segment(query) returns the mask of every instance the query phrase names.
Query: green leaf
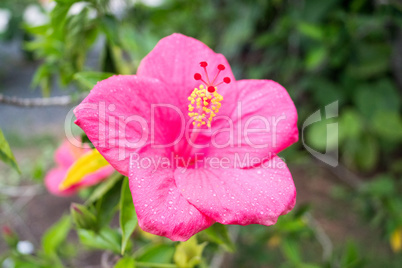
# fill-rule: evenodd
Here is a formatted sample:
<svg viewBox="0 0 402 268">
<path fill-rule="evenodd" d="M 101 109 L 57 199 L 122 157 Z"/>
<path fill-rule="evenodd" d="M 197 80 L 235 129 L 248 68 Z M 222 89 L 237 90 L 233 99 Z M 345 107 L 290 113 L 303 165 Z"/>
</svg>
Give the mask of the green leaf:
<svg viewBox="0 0 402 268">
<path fill-rule="evenodd" d="M 49 26 L 45 24 L 46 25 L 32 26 L 28 25 L 24 25 L 25 30 L 33 35 L 45 35 L 47 30 Z"/>
<path fill-rule="evenodd" d="M 360 267 L 364 267 L 364 263 L 360 255 L 357 247 L 353 242 L 349 241 L 347 244 L 346 248 L 342 257 L 340 266 L 342 267 L 355 268 Z"/>
<path fill-rule="evenodd" d="M 311 92 L 316 102 L 322 106 L 324 106 L 335 101 L 341 101 L 344 97 L 342 90 L 339 89 L 339 86 L 330 81 L 330 80 L 319 77 L 313 79 L 311 79 L 308 84 L 309 89 L 311 89 Z"/>
<path fill-rule="evenodd" d="M 253 26 L 253 22 L 256 18 L 253 14 L 254 9 L 250 8 L 248 9 L 243 9 L 243 14 L 231 23 L 227 25 L 229 26 L 225 30 L 223 35 L 221 39 L 220 48 L 223 51 L 225 51 L 225 55 L 228 57 L 234 56 L 240 49 L 241 44 L 244 43 L 240 40 L 246 40 L 250 38 L 253 32 L 252 28 Z"/>
<path fill-rule="evenodd" d="M 294 241 L 289 239 L 285 239 L 281 244 L 282 246 L 282 250 L 284 254 L 287 258 L 290 261 L 294 264 L 300 264 L 302 261 L 300 254 L 300 250 L 297 242 Z"/>
<path fill-rule="evenodd" d="M 324 32 L 322 29 L 322 28 L 315 24 L 305 23 L 301 22 L 303 23 L 298 24 L 297 27 L 299 31 L 299 32 L 308 37 L 317 40 L 322 40 L 324 37 Z"/>
<path fill-rule="evenodd" d="M 105 34 L 108 41 L 110 43 L 114 45 L 120 45 L 120 43 L 121 43 L 119 34 L 120 30 L 119 23 L 115 17 L 113 16 L 105 15 L 107 16 L 103 16 L 100 20 L 100 25 L 102 30 Z"/>
<path fill-rule="evenodd" d="M 121 39 L 124 51 L 130 54 L 131 62 L 137 68 L 140 62 L 140 59 L 144 58 L 152 49 L 158 41 L 158 38 L 151 33 L 147 31 L 142 31 L 138 29 L 122 24 L 124 25 L 120 25 L 121 35 Z"/>
<path fill-rule="evenodd" d="M 55 35 L 60 38 L 60 36 L 64 36 L 66 33 L 62 30 L 65 26 L 67 15 L 70 8 L 73 3 L 73 1 L 58 1 L 58 3 L 52 10 L 50 14 L 50 22 L 51 28 L 53 28 L 54 35 Z"/>
<path fill-rule="evenodd" d="M 231 240 L 226 226 L 218 223 L 216 223 L 210 227 L 204 231 L 204 232 L 212 242 L 214 242 L 222 246 L 226 250 L 230 252 L 232 252 L 235 250 L 235 246 Z"/>
<path fill-rule="evenodd" d="M 329 150 L 334 149 L 338 141 L 338 133 L 336 132 L 328 132 L 327 129 L 327 125 L 331 123 L 335 123 L 333 119 L 330 119 L 326 120 L 322 120 L 311 125 L 307 130 L 306 136 L 308 143 L 308 145 L 313 147 L 319 150 Z"/>
<path fill-rule="evenodd" d="M 392 163 L 391 162 L 390 172 L 394 173 L 395 174 L 402 174 L 402 158 L 397 158 L 399 159 L 394 159 Z"/>
<path fill-rule="evenodd" d="M 124 254 L 128 242 L 137 225 L 138 221 L 137 222 L 137 217 L 133 203 L 131 193 L 129 187 L 128 179 L 126 178 L 123 183 L 121 188 L 120 211 L 120 226 L 122 233 L 121 254 Z"/>
<path fill-rule="evenodd" d="M 311 205 L 308 203 L 304 204 L 302 204 L 298 205 L 294 211 L 294 219 L 292 219 L 293 221 L 302 217 L 308 212 L 311 210 Z"/>
<path fill-rule="evenodd" d="M 110 190 L 105 193 L 95 204 L 96 212 L 97 223 L 99 227 L 106 226 L 114 216 L 119 206 L 121 190 L 122 180 L 118 180 L 110 189 Z"/>
<path fill-rule="evenodd" d="M 365 171 L 369 171 L 373 169 L 375 166 L 378 160 L 379 154 L 379 148 L 377 140 L 367 135 L 366 135 L 355 141 L 359 144 L 358 145 L 356 153 L 356 162 L 361 169 Z"/>
<path fill-rule="evenodd" d="M 71 227 L 71 220 L 69 216 L 65 215 L 56 223 L 46 231 L 42 238 L 42 244 L 43 250 L 46 255 L 52 255 L 56 254 L 57 250 L 59 247 L 66 239 Z"/>
<path fill-rule="evenodd" d="M 49 97 L 51 92 L 50 84 L 52 72 L 51 69 L 55 67 L 45 63 L 39 67 L 35 73 L 31 83 L 31 86 L 34 88 L 38 86 L 42 87 L 41 88 L 43 97 Z"/>
<path fill-rule="evenodd" d="M 87 71 L 89 72 L 79 72 L 74 75 L 74 79 L 78 81 L 79 83 L 89 90 L 91 90 L 97 83 L 98 82 L 108 78 L 114 75 L 113 73 L 101 72 L 93 72 Z"/>
<path fill-rule="evenodd" d="M 323 63 L 327 56 L 327 51 L 325 47 L 323 46 L 319 46 L 321 47 L 311 49 L 308 53 L 305 60 L 306 68 L 309 70 L 313 70 L 317 68 Z"/>
<path fill-rule="evenodd" d="M 380 197 L 387 197 L 392 196 L 395 192 L 396 187 L 393 178 L 386 175 L 381 175 L 379 176 L 378 176 L 373 180 L 363 185 L 361 190 L 365 193 L 366 193 L 373 196 Z"/>
<path fill-rule="evenodd" d="M 351 109 L 343 111 L 339 120 L 339 131 L 340 139 L 355 139 L 359 137 L 363 130 L 362 118 L 360 117 L 359 113 L 352 109 Z"/>
<path fill-rule="evenodd" d="M 106 250 L 110 250 L 117 254 L 121 253 L 120 252 L 120 242 L 121 238 L 119 234 L 114 230 L 108 228 L 104 228 L 98 233 L 91 230 L 78 229 L 78 236 L 82 244 L 87 246 L 91 248 Z"/>
<path fill-rule="evenodd" d="M 384 74 L 389 68 L 391 51 L 390 46 L 384 43 L 374 44 L 366 44 L 362 43 L 356 52 L 356 56 L 357 60 L 349 65 L 346 70 L 351 76 L 356 78 L 367 79 Z"/>
<path fill-rule="evenodd" d="M 305 263 L 303 263 L 299 265 L 298 268 L 322 268 L 322 267 L 321 265 L 313 264 Z"/>
<path fill-rule="evenodd" d="M 153 244 L 150 245 L 150 246 L 142 250 L 140 255 L 136 258 L 138 262 L 160 263 L 171 263 L 175 250 L 175 248 L 170 245 L 162 244 L 157 245 Z"/>
<path fill-rule="evenodd" d="M 14 263 L 11 267 L 16 268 L 23 268 L 27 267 L 32 268 L 44 268 L 43 263 L 40 262 L 42 261 L 34 258 L 30 258 L 27 260 L 21 259 L 17 259 L 13 260 L 13 264 Z M 60 266 L 56 266 L 53 268 L 60 268 Z M 4 265 L 3 267 L 8 267 Z M 49 267 L 48 265 L 46 268 Z M 26 259 L 26 256 L 25 257 Z"/>
<path fill-rule="evenodd" d="M 118 261 L 114 267 L 115 268 L 135 268 L 135 261 L 133 257 L 123 257 Z"/>
<path fill-rule="evenodd" d="M 401 103 L 399 94 L 395 86 L 392 82 L 387 79 L 383 79 L 374 83 L 367 84 L 362 84 L 356 88 L 354 99 L 357 107 L 361 112 L 365 116 L 371 120 L 377 112 L 382 110 L 398 113 Z"/>
<path fill-rule="evenodd" d="M 19 173 L 21 174 L 21 172 L 19 168 L 15 158 L 10 148 L 8 143 L 3 134 L 2 130 L 0 128 L 0 158 L 3 162 L 7 164 L 13 168 Z"/>
<path fill-rule="evenodd" d="M 303 10 L 301 10 L 303 20 L 315 23 L 317 22 L 326 16 L 327 16 L 328 12 L 336 5 L 338 1 L 336 0 L 329 0 L 325 1 L 319 0 L 310 0 L 305 2 L 303 6 Z"/>
<path fill-rule="evenodd" d="M 98 200 L 104 196 L 108 191 L 112 189 L 115 184 L 120 181 L 123 177 L 121 174 L 116 172 L 110 177 L 99 185 L 97 187 L 93 192 L 86 202 L 86 204 L 90 204 Z"/>
<path fill-rule="evenodd" d="M 286 233 L 293 233 L 305 230 L 306 229 L 306 225 L 305 220 L 300 218 L 298 219 L 289 219 L 285 218 L 284 220 L 282 217 L 282 220 L 278 221 L 278 223 L 276 227 L 278 230 L 278 231 Z"/>
<path fill-rule="evenodd" d="M 402 118 L 400 114 L 395 112 L 385 111 L 380 111 L 375 114 L 373 121 L 373 127 L 377 134 L 382 138 L 394 141 L 398 141 L 402 140 Z"/>
</svg>

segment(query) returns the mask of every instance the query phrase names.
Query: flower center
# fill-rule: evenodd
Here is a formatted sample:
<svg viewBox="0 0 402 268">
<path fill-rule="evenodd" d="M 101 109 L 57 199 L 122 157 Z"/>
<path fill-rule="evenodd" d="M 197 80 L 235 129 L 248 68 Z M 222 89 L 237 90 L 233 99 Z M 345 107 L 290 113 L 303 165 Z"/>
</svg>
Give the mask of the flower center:
<svg viewBox="0 0 402 268">
<path fill-rule="evenodd" d="M 211 126 L 211 121 L 216 115 L 219 111 L 223 97 L 217 92 L 218 90 L 217 86 L 223 83 L 229 84 L 231 81 L 229 77 L 225 77 L 221 82 L 217 83 L 215 82 L 219 75 L 221 71 L 225 70 L 225 66 L 223 64 L 219 64 L 217 67 L 218 70 L 212 82 L 210 81 L 206 67 L 209 65 L 204 61 L 199 64 L 204 70 L 205 77 L 205 81 L 200 73 L 194 73 L 194 79 L 202 81 L 204 84 L 199 85 L 199 88 L 195 88 L 191 94 L 187 99 L 191 102 L 188 106 L 189 111 L 188 115 L 194 120 L 193 125 L 199 127 L 206 125 L 209 129 Z"/>
</svg>

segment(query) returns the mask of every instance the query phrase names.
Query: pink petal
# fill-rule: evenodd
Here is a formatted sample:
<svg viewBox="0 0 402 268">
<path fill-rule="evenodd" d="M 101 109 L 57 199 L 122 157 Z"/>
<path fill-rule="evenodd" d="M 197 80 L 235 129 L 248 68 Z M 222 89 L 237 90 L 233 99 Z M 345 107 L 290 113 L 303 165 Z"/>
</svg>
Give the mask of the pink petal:
<svg viewBox="0 0 402 268">
<path fill-rule="evenodd" d="M 71 151 L 70 147 L 72 146 L 68 140 L 65 140 L 62 144 L 56 151 L 54 155 L 54 159 L 57 164 L 63 167 L 65 167 L 67 168 L 73 164 L 76 159 L 75 160 L 74 156 Z"/>
<path fill-rule="evenodd" d="M 74 110 L 77 119 L 75 123 L 82 128 L 97 149 L 114 168 L 124 175 L 128 175 L 129 170 L 129 157 L 131 153 L 134 153 L 142 147 L 151 142 L 149 138 L 152 124 L 155 124 L 154 128 L 155 130 L 154 140 L 155 144 L 166 144 L 174 141 L 180 134 L 183 115 L 172 107 L 159 107 L 155 109 L 154 118 L 151 123 L 151 110 L 153 104 L 169 104 L 177 99 L 169 88 L 156 79 L 151 78 L 139 77 L 134 75 L 124 76 L 120 75 L 111 77 L 98 83 L 83 102 Z"/>
<path fill-rule="evenodd" d="M 275 155 L 298 140 L 297 117 L 297 112 L 293 102 L 286 90 L 279 84 L 270 80 L 241 80 L 237 82 L 237 87 L 240 91 L 239 102 L 238 106 L 232 117 L 233 127 L 233 131 L 223 131 L 213 137 L 215 144 L 223 145 L 232 140 L 232 144 L 222 148 L 217 148 L 220 146 L 210 146 L 206 153 L 207 155 L 220 157 L 228 157 L 233 164 L 236 156 L 242 160 L 248 157 L 262 159 L 268 157 L 269 158 Z M 228 124 L 222 128 L 229 128 Z M 258 130 L 253 133 L 253 129 Z"/>
<path fill-rule="evenodd" d="M 77 187 L 71 187 L 65 190 L 61 191 L 59 190 L 59 186 L 66 174 L 68 169 L 66 168 L 59 167 L 57 168 L 51 169 L 47 174 L 44 179 L 45 185 L 48 191 L 53 194 L 59 196 L 68 196 L 72 195 L 77 191 Z"/>
<path fill-rule="evenodd" d="M 87 175 L 82 179 L 80 183 L 76 184 L 81 188 L 82 187 L 88 187 L 96 184 L 102 181 L 112 175 L 115 170 L 112 166 L 109 165 L 102 168 L 95 172 L 91 173 Z"/>
<path fill-rule="evenodd" d="M 273 157 L 272 159 L 264 163 L 264 167 L 245 169 L 235 169 L 231 168 L 225 169 L 220 168 L 196 169 L 177 169 L 175 173 L 176 184 L 182 195 L 202 213 L 223 224 L 238 224 L 243 225 L 254 224 L 271 225 L 276 223 L 278 217 L 287 213 L 292 209 L 296 201 L 296 190 L 290 173 L 287 168 L 285 163 L 278 157 Z"/>
<path fill-rule="evenodd" d="M 177 97 L 177 104 L 184 113 L 187 114 L 188 97 L 194 88 L 199 86 L 202 82 L 194 80 L 194 73 L 200 73 L 204 77 L 204 70 L 200 66 L 200 61 L 205 61 L 208 63 L 207 70 L 209 75 L 212 80 L 216 73 L 218 64 L 223 64 L 226 68 L 217 79 L 217 81 L 222 81 L 224 77 L 228 77 L 233 81 L 229 84 L 223 84 L 218 87 L 219 94 L 224 96 L 220 115 L 230 115 L 235 107 L 238 96 L 238 91 L 234 88 L 236 87 L 235 80 L 230 67 L 225 57 L 221 54 L 216 53 L 203 43 L 193 38 L 176 33 L 161 39 L 152 51 L 142 60 L 137 72 L 137 76 L 144 76 L 156 78 L 163 82 Z"/>
<path fill-rule="evenodd" d="M 85 144 L 81 147 L 77 147 L 69 142 L 68 140 L 65 140 L 58 148 L 55 153 L 54 157 L 55 161 L 59 166 L 67 168 L 71 166 L 78 158 L 87 152 L 91 150 L 89 146 Z M 75 139 L 79 140 L 81 139 L 76 137 Z"/>
<path fill-rule="evenodd" d="M 150 157 L 146 155 L 142 155 L 140 164 L 132 163 L 129 177 L 130 187 L 140 226 L 145 231 L 154 234 L 167 237 L 175 241 L 185 241 L 195 234 L 209 227 L 214 221 L 201 213 L 192 205 L 185 200 L 176 186 L 174 178 L 174 169 L 167 167 L 165 168 L 151 164 L 151 166 L 147 167 L 148 160 L 141 160 L 146 159 L 158 161 L 159 157 Z"/>
<path fill-rule="evenodd" d="M 49 192 L 55 195 L 62 196 L 69 196 L 75 194 L 80 188 L 87 187 L 94 185 L 98 183 L 107 178 L 115 171 L 113 167 L 109 166 L 106 166 L 93 173 L 89 174 L 83 178 L 80 182 L 64 190 L 60 190 L 59 187 L 61 183 L 65 177 L 68 171 L 68 168 L 58 167 L 50 170 L 46 175 L 44 181 L 45 181 L 45 185 Z"/>
</svg>

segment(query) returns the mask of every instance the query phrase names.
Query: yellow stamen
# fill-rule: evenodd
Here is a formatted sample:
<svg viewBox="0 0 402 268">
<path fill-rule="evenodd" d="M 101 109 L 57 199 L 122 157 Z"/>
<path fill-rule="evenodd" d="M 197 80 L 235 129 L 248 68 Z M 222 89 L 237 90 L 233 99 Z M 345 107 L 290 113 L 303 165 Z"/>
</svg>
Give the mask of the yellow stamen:
<svg viewBox="0 0 402 268">
<path fill-rule="evenodd" d="M 188 98 L 191 104 L 188 105 L 189 109 L 189 114 L 188 112 L 189 117 L 194 120 L 193 125 L 199 127 L 205 124 L 209 129 L 211 126 L 211 121 L 216 115 L 219 111 L 223 97 L 216 91 L 212 93 L 208 92 L 203 85 L 200 85 L 199 88 L 195 88 L 191 94 Z M 191 105 L 195 103 L 195 106 Z"/>
</svg>

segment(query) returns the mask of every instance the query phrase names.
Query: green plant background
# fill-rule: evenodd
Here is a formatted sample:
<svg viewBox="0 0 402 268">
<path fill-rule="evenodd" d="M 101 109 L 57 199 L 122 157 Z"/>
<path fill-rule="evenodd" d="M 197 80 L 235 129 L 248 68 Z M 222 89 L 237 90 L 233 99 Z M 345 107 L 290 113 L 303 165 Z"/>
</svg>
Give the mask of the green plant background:
<svg viewBox="0 0 402 268">
<path fill-rule="evenodd" d="M 52 95 L 52 80 L 64 87 L 74 85 L 73 97 L 89 90 L 95 83 L 115 73 L 133 74 L 142 59 L 162 37 L 177 32 L 197 38 L 227 57 L 237 79 L 272 79 L 286 86 L 299 112 L 299 129 L 310 114 L 337 100 L 339 104 L 339 117 L 321 121 L 310 126 L 304 132 L 306 143 L 313 148 L 322 152 L 336 150 L 338 140 L 341 170 L 348 170 L 337 175 L 341 180 L 331 186 L 331 202 L 343 204 L 361 217 L 359 223 L 375 230 L 371 239 L 351 241 L 346 244 L 336 245 L 323 259 L 321 251 L 325 249 L 311 215 L 315 212 L 308 206 L 298 205 L 296 211 L 280 219 L 277 225 L 271 228 L 251 226 L 238 229 L 237 251 L 230 258 L 241 267 L 399 267 L 401 259 L 400 252 L 391 252 L 389 245 L 391 235 L 402 226 L 402 120 L 401 111 L 402 69 L 402 5 L 400 1 L 332 0 L 287 0 L 259 1 L 165 0 L 160 6 L 152 7 L 139 2 L 124 9 L 118 14 L 113 13 L 108 0 L 86 0 L 87 5 L 80 13 L 72 15 L 67 13 L 76 0 L 56 0 L 57 4 L 49 14 L 49 24 L 33 27 L 22 22 L 23 7 L 36 1 L 20 1 L 2 0 L 0 7 L 10 9 L 13 15 L 7 32 L 0 35 L 3 42 L 22 38 L 21 45 L 29 59 L 42 61 L 33 79 L 33 86 L 41 88 L 44 97 Z M 81 244 L 121 253 L 120 242 L 109 242 L 122 235 L 104 223 L 97 222 L 95 229 L 77 227 Z M 172 262 L 174 252 L 168 242 L 156 243 L 134 256 L 129 254 L 120 261 L 130 263 L 132 258 L 139 262 Z M 232 251 L 234 246 L 224 237 L 220 237 L 225 231 L 212 231 L 200 236 L 199 240 L 211 242 L 205 247 L 202 267 L 221 248 Z M 282 153 L 291 165 L 308 165 L 312 167 L 305 177 L 317 173 L 319 163 L 306 152 L 300 142 Z M 66 264 L 65 259 L 72 258 L 75 252 L 64 255 L 57 251 L 57 246 L 48 245 L 44 237 L 44 251 L 38 254 L 37 267 Z M 100 199 L 113 198 L 118 212 L 119 199 L 112 194 L 125 190 L 120 184 L 115 190 L 112 186 Z M 326 125 L 332 122 L 339 123 L 339 139 L 330 135 L 327 141 Z M 93 200 L 94 206 L 89 205 L 88 214 L 99 220 L 99 200 Z M 378 244 L 378 248 L 387 248 L 375 256 L 364 244 L 369 241 Z M 98 64 L 88 64 L 88 56 L 97 44 L 101 44 L 101 49 L 95 50 Z M 55 228 L 61 232 L 71 226 L 63 222 L 64 217 Z M 136 246 L 129 243 L 125 246 L 130 253 Z M 14 158 L 7 150 L 7 162 Z M 360 183 L 349 183 L 355 177 Z M 342 218 L 344 208 L 337 210 Z M 25 261 L 7 252 L 18 261 Z M 311 183 L 307 178 L 302 183 Z"/>
</svg>

